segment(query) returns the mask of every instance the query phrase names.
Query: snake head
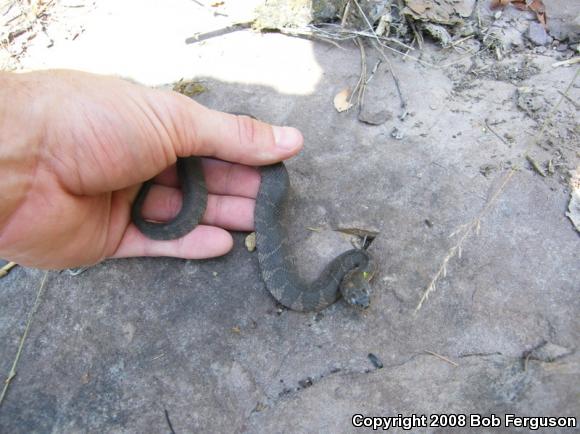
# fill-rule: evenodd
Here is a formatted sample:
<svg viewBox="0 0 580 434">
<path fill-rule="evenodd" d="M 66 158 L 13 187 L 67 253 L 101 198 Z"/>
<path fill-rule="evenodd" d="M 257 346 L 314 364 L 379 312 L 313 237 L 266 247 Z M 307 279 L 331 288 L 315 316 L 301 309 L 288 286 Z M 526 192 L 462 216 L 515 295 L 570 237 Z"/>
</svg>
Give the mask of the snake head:
<svg viewBox="0 0 580 434">
<path fill-rule="evenodd" d="M 370 305 L 370 287 L 368 273 L 359 269 L 355 269 L 346 275 L 343 279 L 340 286 L 340 291 L 345 301 L 349 304 L 360 309 L 367 309 Z"/>
</svg>

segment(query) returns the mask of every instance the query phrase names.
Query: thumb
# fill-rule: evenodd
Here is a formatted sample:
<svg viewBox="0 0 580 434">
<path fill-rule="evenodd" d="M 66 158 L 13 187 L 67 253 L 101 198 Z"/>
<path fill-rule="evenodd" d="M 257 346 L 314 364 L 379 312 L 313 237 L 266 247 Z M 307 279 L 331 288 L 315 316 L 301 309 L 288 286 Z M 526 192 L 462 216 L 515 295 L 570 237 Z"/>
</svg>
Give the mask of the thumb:
<svg viewBox="0 0 580 434">
<path fill-rule="evenodd" d="M 172 116 L 179 132 L 179 140 L 175 143 L 177 156 L 184 157 L 193 155 L 213 157 L 223 160 L 249 165 L 262 165 L 271 164 L 291 157 L 298 153 L 303 147 L 303 137 L 299 130 L 291 127 L 279 126 L 273 126 L 247 116 L 230 114 L 209 109 L 187 97 L 174 92 L 170 95 L 176 99 L 174 107 L 177 112 Z"/>
</svg>

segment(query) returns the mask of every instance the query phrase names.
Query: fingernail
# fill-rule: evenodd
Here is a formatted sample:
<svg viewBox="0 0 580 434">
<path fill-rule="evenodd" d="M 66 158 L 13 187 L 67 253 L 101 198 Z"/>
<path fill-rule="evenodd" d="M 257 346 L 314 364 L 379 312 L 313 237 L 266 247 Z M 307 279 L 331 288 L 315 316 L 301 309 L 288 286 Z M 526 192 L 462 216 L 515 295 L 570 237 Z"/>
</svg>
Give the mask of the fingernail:
<svg viewBox="0 0 580 434">
<path fill-rule="evenodd" d="M 283 127 L 273 126 L 273 132 L 276 145 L 278 147 L 285 150 L 294 150 L 302 145 L 302 136 L 300 132 L 296 129 L 291 127 Z"/>
</svg>

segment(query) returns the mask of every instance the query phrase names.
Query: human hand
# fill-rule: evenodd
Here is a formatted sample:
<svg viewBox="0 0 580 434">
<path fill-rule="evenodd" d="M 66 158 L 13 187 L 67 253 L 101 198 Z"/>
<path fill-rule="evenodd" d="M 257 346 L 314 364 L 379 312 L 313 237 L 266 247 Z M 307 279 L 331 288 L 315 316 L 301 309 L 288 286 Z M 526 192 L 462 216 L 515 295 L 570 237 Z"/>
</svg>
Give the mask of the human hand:
<svg viewBox="0 0 580 434">
<path fill-rule="evenodd" d="M 3 200 L 0 204 L 0 257 L 37 268 L 63 268 L 92 264 L 110 257 L 151 256 L 171 256 L 191 259 L 208 258 L 225 254 L 232 248 L 233 240 L 227 229 L 247 231 L 253 229 L 253 211 L 260 180 L 259 172 L 248 166 L 269 164 L 294 156 L 302 146 L 303 138 L 295 128 L 275 127 L 244 116 L 235 116 L 211 110 L 180 94 L 148 88 L 117 78 L 63 70 L 18 74 L 0 73 L 0 181 L 3 191 Z M 181 200 L 174 164 L 177 157 L 196 155 L 219 159 L 203 159 L 203 169 L 209 193 L 207 209 L 200 225 L 183 238 L 167 241 L 150 240 L 139 232 L 130 221 L 130 208 L 142 182 L 155 176 L 156 185 L 150 191 L 142 210 L 144 219 L 169 220 L 180 210 Z"/>
</svg>

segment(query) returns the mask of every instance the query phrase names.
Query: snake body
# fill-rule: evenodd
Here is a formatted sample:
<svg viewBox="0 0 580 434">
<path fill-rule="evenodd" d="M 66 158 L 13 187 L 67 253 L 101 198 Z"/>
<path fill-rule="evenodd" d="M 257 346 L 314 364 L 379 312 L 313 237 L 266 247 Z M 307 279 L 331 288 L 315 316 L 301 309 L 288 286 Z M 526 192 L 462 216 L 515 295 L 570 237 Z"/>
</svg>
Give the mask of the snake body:
<svg viewBox="0 0 580 434">
<path fill-rule="evenodd" d="M 303 282 L 296 271 L 286 249 L 287 243 L 286 232 L 280 222 L 281 215 L 288 195 L 289 185 L 288 173 L 283 163 L 260 167 L 261 181 L 254 214 L 259 265 L 264 283 L 271 294 L 279 303 L 293 310 L 300 311 L 315 311 L 323 309 L 333 303 L 342 295 L 346 302 L 357 307 L 366 308 L 370 303 L 368 278 L 372 273 L 372 261 L 366 250 L 354 249 L 345 252 L 333 259 L 324 269 L 318 278 L 310 284 Z M 172 221 L 160 223 L 144 220 L 141 214 L 142 205 L 151 186 L 151 180 L 144 183 L 132 207 L 132 220 L 139 230 L 151 239 L 164 240 L 179 238 L 191 231 L 199 222 L 205 210 L 207 199 L 207 191 L 201 169 L 200 159 L 196 157 L 178 158 L 177 164 L 178 176 L 181 182 L 183 195 L 182 209 Z"/>
<path fill-rule="evenodd" d="M 148 221 L 142 218 L 141 210 L 146 197 L 152 185 L 152 180 L 146 181 L 142 186 L 132 206 L 132 221 L 139 230 L 149 238 L 157 240 L 169 240 L 183 237 L 197 226 L 205 211 L 207 204 L 207 190 L 202 171 L 200 158 L 196 157 L 177 158 L 176 166 L 178 178 L 181 184 L 182 196 L 182 206 L 177 215 L 170 221 L 163 223 L 159 223 Z"/>
</svg>

